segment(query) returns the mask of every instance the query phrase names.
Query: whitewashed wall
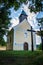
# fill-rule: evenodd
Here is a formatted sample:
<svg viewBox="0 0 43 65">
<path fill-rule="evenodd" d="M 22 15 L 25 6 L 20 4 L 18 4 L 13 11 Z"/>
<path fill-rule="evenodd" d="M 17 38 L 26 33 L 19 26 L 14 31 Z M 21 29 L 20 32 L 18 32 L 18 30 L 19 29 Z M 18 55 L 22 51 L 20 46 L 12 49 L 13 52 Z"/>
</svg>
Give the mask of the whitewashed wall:
<svg viewBox="0 0 43 65">
<path fill-rule="evenodd" d="M 32 45 L 31 40 L 31 32 L 27 31 L 28 28 L 30 31 L 31 27 L 29 23 L 28 23 L 26 19 L 25 20 L 14 28 L 14 41 L 13 46 L 13 50 L 24 50 L 24 42 L 27 42 L 28 44 L 28 50 L 31 50 L 31 43 Z M 27 36 L 24 34 L 27 33 Z M 34 39 L 35 39 L 35 38 L 34 37 Z"/>
<path fill-rule="evenodd" d="M 34 31 L 33 33 L 33 42 L 34 50 L 36 50 L 36 35 Z"/>
</svg>

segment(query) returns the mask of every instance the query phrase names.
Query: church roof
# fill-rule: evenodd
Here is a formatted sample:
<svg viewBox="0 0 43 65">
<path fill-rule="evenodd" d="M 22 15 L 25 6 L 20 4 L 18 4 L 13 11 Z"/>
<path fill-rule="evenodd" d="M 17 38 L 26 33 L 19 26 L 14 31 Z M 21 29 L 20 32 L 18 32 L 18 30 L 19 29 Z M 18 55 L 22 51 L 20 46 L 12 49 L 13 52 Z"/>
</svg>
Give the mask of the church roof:
<svg viewBox="0 0 43 65">
<path fill-rule="evenodd" d="M 27 18 L 27 15 L 23 9 L 19 17 L 19 22 L 20 24 L 23 20 Z"/>
<path fill-rule="evenodd" d="M 26 17 L 27 15 L 24 11 L 23 9 L 21 13 L 21 14 L 25 15 Z"/>
</svg>

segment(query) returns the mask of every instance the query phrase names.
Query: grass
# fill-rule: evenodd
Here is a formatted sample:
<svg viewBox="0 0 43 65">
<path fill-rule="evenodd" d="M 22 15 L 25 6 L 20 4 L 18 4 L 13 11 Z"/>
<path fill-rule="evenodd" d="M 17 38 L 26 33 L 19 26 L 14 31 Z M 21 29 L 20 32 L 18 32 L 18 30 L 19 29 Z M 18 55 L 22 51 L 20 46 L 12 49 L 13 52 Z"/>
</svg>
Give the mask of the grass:
<svg viewBox="0 0 43 65">
<path fill-rule="evenodd" d="M 39 55 L 43 53 L 42 51 L 33 51 L 35 52 L 29 51 L 0 51 L 0 56 L 4 56 L 2 55 L 6 56 L 10 55 L 9 56 L 11 55 L 12 56 L 26 56 L 35 55 Z"/>
<path fill-rule="evenodd" d="M 1 62 L 0 60 L 0 65 L 36 65 L 34 64 L 38 65 L 35 63 L 38 63 L 40 61 L 39 58 L 43 59 L 43 52 L 41 51 L 33 51 L 35 52 L 29 51 L 0 51 L 0 58 Z M 42 59 L 41 64 L 43 61 Z M 36 62 L 36 60 L 37 60 L 37 61 Z M 39 60 L 39 61 L 38 62 L 38 60 Z M 39 65 L 40 65 L 40 64 L 39 63 Z"/>
</svg>

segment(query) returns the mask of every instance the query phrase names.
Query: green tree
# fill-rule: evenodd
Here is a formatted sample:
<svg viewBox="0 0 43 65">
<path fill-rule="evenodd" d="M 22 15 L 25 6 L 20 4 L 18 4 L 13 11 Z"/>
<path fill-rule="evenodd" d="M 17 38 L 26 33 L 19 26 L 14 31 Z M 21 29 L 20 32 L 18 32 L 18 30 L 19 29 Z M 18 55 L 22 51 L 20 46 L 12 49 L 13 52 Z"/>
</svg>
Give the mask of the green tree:
<svg viewBox="0 0 43 65">
<path fill-rule="evenodd" d="M 33 12 L 38 13 L 36 12 L 43 12 L 43 0 L 32 0 L 32 2 L 30 6 L 30 11 Z M 41 30 L 41 29 L 43 26 L 43 17 L 41 18 L 36 18 L 38 22 L 38 25 L 39 23 L 41 27 L 40 27 L 40 31 L 37 32 L 37 34 L 41 36 L 42 49 L 43 51 L 43 30 Z M 42 13 L 41 17 L 43 15 Z M 40 14 L 41 13 L 39 13 L 39 14 Z"/>
<path fill-rule="evenodd" d="M 32 12 L 36 12 L 34 13 L 42 11 L 43 13 L 43 0 L 32 0 L 32 4 L 30 6 L 30 11 Z M 40 21 L 37 22 L 40 23 L 41 26 L 43 23 L 43 19 L 42 17 Z"/>
<path fill-rule="evenodd" d="M 14 7 L 15 10 L 17 10 L 23 2 L 26 2 L 26 0 L 0 0 L 0 42 L 2 42 L 3 36 L 5 33 L 6 35 L 6 32 L 10 24 L 10 19 L 12 18 L 9 18 L 9 16 L 11 13 L 10 8 Z"/>
<path fill-rule="evenodd" d="M 6 46 L 6 42 L 4 41 L 4 37 L 3 39 L 1 38 L 0 38 L 0 46 Z"/>
<path fill-rule="evenodd" d="M 31 3 L 30 8 L 31 12 L 34 11 L 35 13 L 40 11 L 41 9 L 42 11 L 42 2 L 43 0 L 30 0 L 32 1 L 32 5 Z"/>
<path fill-rule="evenodd" d="M 37 31 L 37 35 L 41 36 L 42 35 L 43 37 L 43 30 L 41 31 Z"/>
</svg>

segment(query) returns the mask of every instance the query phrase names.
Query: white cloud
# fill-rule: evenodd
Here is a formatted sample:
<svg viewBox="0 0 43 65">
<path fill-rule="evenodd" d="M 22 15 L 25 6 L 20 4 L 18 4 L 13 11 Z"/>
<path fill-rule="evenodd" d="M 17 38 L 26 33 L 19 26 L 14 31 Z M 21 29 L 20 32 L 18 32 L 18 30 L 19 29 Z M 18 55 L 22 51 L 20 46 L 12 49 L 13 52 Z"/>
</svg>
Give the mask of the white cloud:
<svg viewBox="0 0 43 65">
<path fill-rule="evenodd" d="M 9 29 L 9 31 L 15 26 L 19 24 L 19 19 L 16 17 L 17 18 L 13 19 L 10 21 L 12 25 L 11 26 Z"/>
</svg>

